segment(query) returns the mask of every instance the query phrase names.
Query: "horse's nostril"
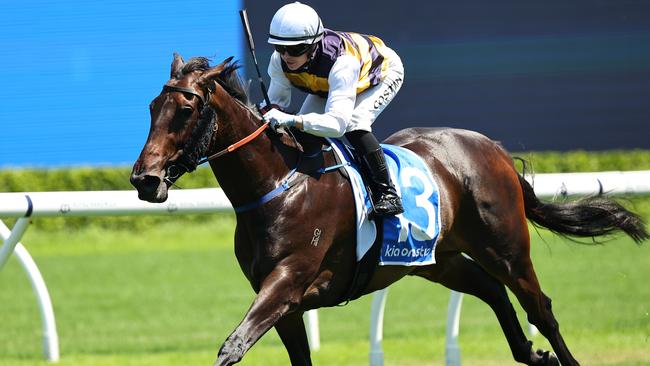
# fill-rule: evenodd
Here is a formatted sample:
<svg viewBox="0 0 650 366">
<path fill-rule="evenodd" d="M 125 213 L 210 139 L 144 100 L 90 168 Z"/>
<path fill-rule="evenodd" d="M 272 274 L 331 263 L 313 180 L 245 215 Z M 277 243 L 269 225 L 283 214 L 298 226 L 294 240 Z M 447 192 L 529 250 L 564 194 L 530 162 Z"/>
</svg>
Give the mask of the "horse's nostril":
<svg viewBox="0 0 650 366">
<path fill-rule="evenodd" d="M 157 188 L 161 181 L 159 177 L 150 175 L 145 175 L 142 179 L 142 186 L 148 188 Z"/>
<path fill-rule="evenodd" d="M 130 180 L 133 186 L 139 189 L 148 190 L 148 191 L 157 189 L 161 181 L 159 177 L 152 175 L 145 175 L 133 174 Z"/>
</svg>

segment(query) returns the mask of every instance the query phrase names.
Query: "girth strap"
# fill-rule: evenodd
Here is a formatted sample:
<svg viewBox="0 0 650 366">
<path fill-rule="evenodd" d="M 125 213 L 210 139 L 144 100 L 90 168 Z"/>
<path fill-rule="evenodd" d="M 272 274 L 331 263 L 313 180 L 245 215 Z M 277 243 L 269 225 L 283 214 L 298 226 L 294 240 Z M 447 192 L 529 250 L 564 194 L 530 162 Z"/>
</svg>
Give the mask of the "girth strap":
<svg viewBox="0 0 650 366">
<path fill-rule="evenodd" d="M 260 206 L 268 202 L 286 191 L 290 189 L 294 186 L 308 178 L 309 176 L 305 174 L 295 175 L 296 170 L 294 169 L 289 175 L 278 187 L 256 200 L 240 206 L 234 207 L 234 211 L 237 213 L 241 213 L 252 209 Z M 295 177 L 299 177 L 295 179 L 291 179 Z"/>
</svg>

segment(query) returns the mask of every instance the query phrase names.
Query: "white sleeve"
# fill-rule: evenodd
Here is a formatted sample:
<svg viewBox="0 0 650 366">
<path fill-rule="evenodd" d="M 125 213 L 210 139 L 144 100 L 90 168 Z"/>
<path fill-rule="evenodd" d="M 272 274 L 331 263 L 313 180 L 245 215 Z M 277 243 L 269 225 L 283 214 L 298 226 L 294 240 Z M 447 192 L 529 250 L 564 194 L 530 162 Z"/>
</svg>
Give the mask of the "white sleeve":
<svg viewBox="0 0 650 366">
<path fill-rule="evenodd" d="M 268 73 L 270 77 L 270 82 L 268 92 L 269 99 L 272 104 L 276 104 L 285 109 L 289 107 L 291 100 L 291 89 L 292 87 L 289 81 L 284 74 L 281 65 L 281 59 L 279 54 L 275 50 L 271 56 L 268 69 Z M 260 103 L 261 107 L 266 103 Z"/>
<path fill-rule="evenodd" d="M 303 130 L 311 134 L 324 137 L 339 137 L 344 135 L 349 122 L 352 116 L 356 100 L 356 92 L 360 69 L 359 61 L 353 56 L 349 55 L 339 56 L 333 65 L 328 77 L 329 91 L 324 113 L 310 113 L 302 115 L 303 121 Z"/>
</svg>

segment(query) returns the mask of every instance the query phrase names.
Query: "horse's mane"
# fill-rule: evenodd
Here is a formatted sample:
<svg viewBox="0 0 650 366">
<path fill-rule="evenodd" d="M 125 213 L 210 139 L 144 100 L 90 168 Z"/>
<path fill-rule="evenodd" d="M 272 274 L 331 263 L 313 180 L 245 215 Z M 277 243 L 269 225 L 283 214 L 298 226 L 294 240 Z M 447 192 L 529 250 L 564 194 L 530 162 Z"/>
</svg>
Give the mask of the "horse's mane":
<svg viewBox="0 0 650 366">
<path fill-rule="evenodd" d="M 236 60 L 226 62 L 223 70 L 217 78 L 220 85 L 232 96 L 246 105 L 250 105 L 250 103 L 247 88 L 242 80 L 236 71 L 241 68 L 241 64 Z M 193 57 L 186 62 L 183 67 L 180 74 L 175 78 L 180 79 L 182 76 L 195 71 L 205 71 L 211 68 L 209 59 L 205 57 Z"/>
</svg>

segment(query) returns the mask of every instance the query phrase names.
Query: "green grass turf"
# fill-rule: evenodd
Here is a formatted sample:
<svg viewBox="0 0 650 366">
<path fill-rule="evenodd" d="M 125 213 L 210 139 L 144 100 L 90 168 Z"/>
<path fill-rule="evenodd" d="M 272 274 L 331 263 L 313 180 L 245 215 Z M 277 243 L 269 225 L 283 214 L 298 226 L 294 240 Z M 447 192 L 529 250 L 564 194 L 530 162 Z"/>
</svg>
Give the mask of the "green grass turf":
<svg viewBox="0 0 650 366">
<path fill-rule="evenodd" d="M 35 259 L 47 283 L 54 305 L 61 346 L 61 365 L 121 366 L 126 365 L 211 365 L 222 342 L 241 320 L 254 295 L 238 267 L 232 249 L 233 215 L 223 214 L 205 218 L 205 223 L 179 224 L 172 220 L 139 232 L 98 229 L 51 232 L 28 230 L 22 241 Z M 624 237 L 596 247 L 573 244 L 542 231 L 542 239 L 533 231 L 532 256 L 542 287 L 553 300 L 554 310 L 565 339 L 576 357 L 585 365 L 650 365 L 650 249 L 647 245 L 639 247 Z M 449 290 L 417 278 L 407 278 L 390 287 L 385 316 L 383 345 L 386 365 L 444 365 L 445 325 Z M 42 365 L 41 325 L 33 292 L 18 261 L 13 257 L 0 273 L 0 366 Z M 315 365 L 368 365 L 369 310 L 372 297 L 367 296 L 346 306 L 319 310 L 322 349 L 312 354 Z M 460 340 L 464 365 L 515 365 L 494 315 L 486 305 L 467 295 L 463 300 Z M 288 365 L 289 361 L 275 331 L 270 331 L 244 358 L 242 365 Z M 538 347 L 549 348 L 548 344 L 540 335 L 533 339 Z M 521 320 L 525 318 L 517 304 Z"/>
</svg>

